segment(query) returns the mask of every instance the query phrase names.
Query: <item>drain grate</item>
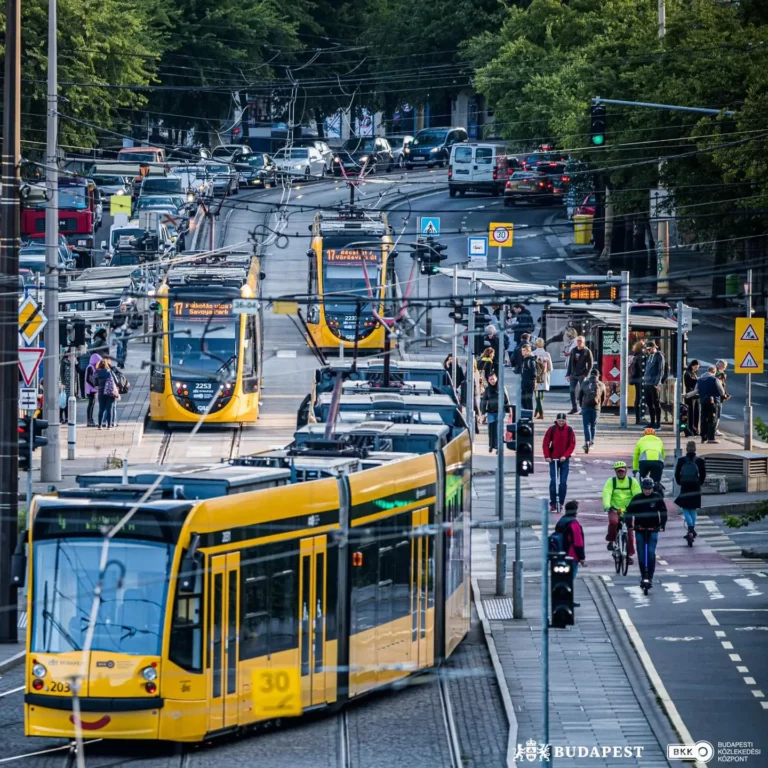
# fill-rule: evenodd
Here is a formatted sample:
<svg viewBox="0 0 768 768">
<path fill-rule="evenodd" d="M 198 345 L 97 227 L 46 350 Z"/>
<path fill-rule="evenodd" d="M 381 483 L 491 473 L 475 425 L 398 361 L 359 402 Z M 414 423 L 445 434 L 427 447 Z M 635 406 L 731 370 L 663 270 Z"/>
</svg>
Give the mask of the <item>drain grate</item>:
<svg viewBox="0 0 768 768">
<path fill-rule="evenodd" d="M 511 598 L 501 598 L 499 599 L 493 599 L 483 600 L 483 607 L 489 619 L 496 620 L 513 619 L 513 603 Z"/>
</svg>

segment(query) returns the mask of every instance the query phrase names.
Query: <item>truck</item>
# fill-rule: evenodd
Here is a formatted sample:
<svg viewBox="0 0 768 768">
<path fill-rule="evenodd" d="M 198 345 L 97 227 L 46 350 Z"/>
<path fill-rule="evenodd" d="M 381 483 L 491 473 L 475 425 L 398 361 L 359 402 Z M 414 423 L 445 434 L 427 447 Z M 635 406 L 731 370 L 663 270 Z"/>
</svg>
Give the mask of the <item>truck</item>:
<svg viewBox="0 0 768 768">
<path fill-rule="evenodd" d="M 101 194 L 92 180 L 81 177 L 67 177 L 59 179 L 59 233 L 65 237 L 78 259 L 81 269 L 92 265 L 91 253 L 95 244 L 95 233 L 101 223 L 102 213 Z M 25 196 L 21 217 L 21 226 L 22 238 L 31 239 L 38 238 L 45 233 L 45 218 L 48 200 L 47 189 L 42 183 L 29 186 L 29 193 Z"/>
</svg>

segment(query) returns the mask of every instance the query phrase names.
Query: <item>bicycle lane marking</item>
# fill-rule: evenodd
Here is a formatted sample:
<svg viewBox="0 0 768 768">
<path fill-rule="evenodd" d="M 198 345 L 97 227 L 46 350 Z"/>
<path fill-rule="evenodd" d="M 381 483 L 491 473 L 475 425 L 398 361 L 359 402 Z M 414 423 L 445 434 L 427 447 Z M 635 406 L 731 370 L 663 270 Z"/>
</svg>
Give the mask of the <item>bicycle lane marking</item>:
<svg viewBox="0 0 768 768">
<path fill-rule="evenodd" d="M 670 720 L 680 736 L 683 743 L 692 746 L 695 742 L 680 715 L 652 661 L 639 634 L 626 609 L 621 608 L 618 612 L 627 633 L 636 650 L 647 675 Z M 695 761 L 696 768 L 706 768 L 706 764 L 700 761 Z"/>
</svg>

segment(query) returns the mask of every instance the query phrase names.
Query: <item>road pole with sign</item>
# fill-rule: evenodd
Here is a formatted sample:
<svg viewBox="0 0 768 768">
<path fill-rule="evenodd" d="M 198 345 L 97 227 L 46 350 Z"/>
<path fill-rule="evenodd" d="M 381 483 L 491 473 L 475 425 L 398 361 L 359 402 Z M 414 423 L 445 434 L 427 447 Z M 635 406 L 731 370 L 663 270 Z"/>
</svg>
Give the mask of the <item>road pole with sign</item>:
<svg viewBox="0 0 768 768">
<path fill-rule="evenodd" d="M 681 446 L 680 423 L 681 404 L 684 391 L 683 380 L 683 335 L 686 330 L 684 313 L 686 305 L 680 300 L 677 304 L 677 348 L 676 353 L 677 357 L 675 391 L 675 395 L 673 416 L 675 425 L 675 460 L 679 459 L 682 455 Z M 691 409 L 689 408 L 688 412 L 690 417 Z M 690 431 L 690 421 L 688 425 Z"/>
<path fill-rule="evenodd" d="M 502 272 L 503 263 L 502 254 L 502 248 L 513 246 L 514 225 L 510 222 L 491 222 L 489 226 L 489 244 L 497 246 L 497 271 Z"/>
<path fill-rule="evenodd" d="M 499 537 L 497 545 L 496 584 L 496 596 L 506 596 L 506 579 L 507 565 L 506 544 L 504 538 L 504 444 L 506 419 L 505 410 L 505 394 L 504 390 L 505 366 L 504 336 L 502 331 L 499 347 L 500 351 L 498 366 L 497 386 L 498 390 L 497 422 L 495 426 L 497 434 L 497 456 L 496 509 L 499 526 Z M 501 312 L 505 312 L 505 305 L 502 304 Z"/>
<path fill-rule="evenodd" d="M 522 526 L 521 503 L 521 477 L 518 470 L 515 474 L 515 559 L 513 569 L 513 618 L 518 619 L 524 618 L 524 585 L 523 581 L 524 565 L 522 558 Z M 522 414 L 522 397 L 521 376 L 519 376 L 517 383 L 515 414 L 515 420 L 519 425 Z"/>
<path fill-rule="evenodd" d="M 70 384 L 69 395 L 67 401 L 68 438 L 67 443 L 67 460 L 76 460 L 77 420 L 76 406 L 77 402 L 76 397 L 77 375 L 75 347 L 71 345 L 69 358 L 70 372 Z"/>
<path fill-rule="evenodd" d="M 467 341 L 466 403 L 465 407 L 471 445 L 471 449 L 474 453 L 475 428 L 474 387 L 474 343 L 475 321 L 475 295 L 476 289 L 475 274 L 473 273 L 469 285 L 469 299 Z"/>
<path fill-rule="evenodd" d="M 751 301 L 752 287 L 752 270 L 748 270 L 747 279 L 745 286 L 746 308 L 746 317 L 735 319 L 734 350 L 734 373 L 741 374 L 747 374 L 746 391 L 746 403 L 744 409 L 744 450 L 752 450 L 752 424 L 753 412 L 752 408 L 751 375 L 764 373 L 765 349 L 765 319 L 753 317 Z"/>
<path fill-rule="evenodd" d="M 752 419 L 753 415 L 752 406 L 752 374 L 747 372 L 746 389 L 746 403 L 744 409 L 744 450 L 752 450 Z M 745 286 L 746 318 L 752 319 L 752 268 L 747 271 L 747 278 Z M 764 338 L 763 334 L 758 334 L 762 337 L 759 344 L 764 345 Z"/>
<path fill-rule="evenodd" d="M 458 329 L 454 326 L 453 332 L 452 349 L 452 370 L 451 368 L 452 381 L 454 388 L 456 388 L 458 359 Z M 454 264 L 453 271 L 453 296 L 455 299 L 458 295 L 458 264 Z"/>
<path fill-rule="evenodd" d="M 622 271 L 621 275 L 620 296 L 621 309 L 620 330 L 620 364 L 621 368 L 620 379 L 620 428 L 627 429 L 628 368 L 627 362 L 628 352 L 630 301 L 630 271 Z"/>
</svg>

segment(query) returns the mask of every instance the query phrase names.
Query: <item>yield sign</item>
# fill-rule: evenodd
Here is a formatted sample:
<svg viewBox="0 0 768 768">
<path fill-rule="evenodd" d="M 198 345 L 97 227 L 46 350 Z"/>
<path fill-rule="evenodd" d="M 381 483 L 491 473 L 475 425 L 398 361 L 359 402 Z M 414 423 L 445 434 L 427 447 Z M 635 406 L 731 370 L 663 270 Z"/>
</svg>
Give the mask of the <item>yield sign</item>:
<svg viewBox="0 0 768 768">
<path fill-rule="evenodd" d="M 30 386 L 36 374 L 45 352 L 44 348 L 19 348 L 18 352 L 19 358 L 18 363 L 21 374 L 26 386 Z"/>
</svg>

